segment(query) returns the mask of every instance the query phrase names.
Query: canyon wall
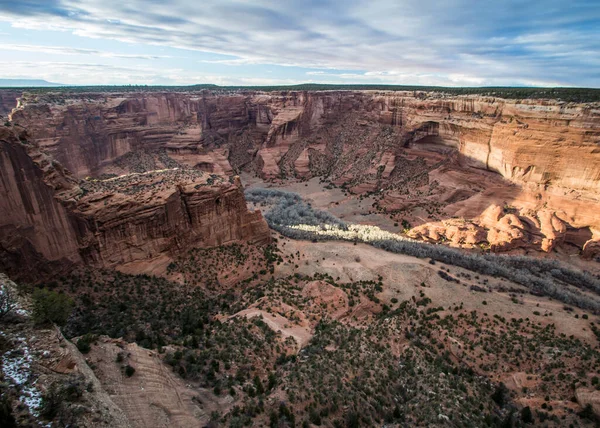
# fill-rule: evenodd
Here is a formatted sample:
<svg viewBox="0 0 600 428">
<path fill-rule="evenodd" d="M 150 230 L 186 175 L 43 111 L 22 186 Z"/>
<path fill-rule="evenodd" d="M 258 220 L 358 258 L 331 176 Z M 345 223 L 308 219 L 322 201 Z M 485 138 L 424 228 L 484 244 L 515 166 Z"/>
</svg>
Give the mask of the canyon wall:
<svg viewBox="0 0 600 428">
<path fill-rule="evenodd" d="M 407 205 L 405 194 L 412 188 L 422 189 L 420 201 L 437 198 L 444 205 L 443 214 L 425 219 L 436 220 L 444 217 L 482 217 L 490 206 L 516 207 L 529 213 L 539 230 L 538 212 L 545 210 L 556 216 L 577 241 L 596 243 L 600 238 L 600 122 L 600 105 L 569 103 L 553 100 L 515 100 L 476 96 L 448 96 L 439 93 L 356 91 L 291 92 L 147 92 L 134 93 L 96 93 L 24 94 L 11 116 L 12 122 L 26 127 L 32 141 L 80 178 L 107 174 L 118 175 L 144 169 L 144 162 L 159 168 L 172 166 L 169 162 L 222 176 L 229 176 L 245 170 L 269 180 L 322 176 L 355 192 L 386 192 L 380 206 L 388 210 L 405 210 Z M 145 152 L 161 153 L 154 161 L 139 161 L 149 157 Z M 413 220 L 421 225 L 424 217 L 415 215 Z"/>
<path fill-rule="evenodd" d="M 256 153 L 263 163 L 260 172 L 268 176 L 278 174 L 280 160 L 299 139 L 310 139 L 317 130 L 353 114 L 356 118 L 355 127 L 368 122 L 387 124 L 402 130 L 402 144 L 427 147 L 442 145 L 457 149 L 468 165 L 497 172 L 514 182 L 550 185 L 596 192 L 600 190 L 600 106 L 593 104 L 577 104 L 546 100 L 510 100 L 472 96 L 451 98 L 440 95 L 408 92 L 331 92 L 252 93 L 227 95 L 207 93 L 133 93 L 31 95 L 22 98 L 20 107 L 12 113 L 11 120 L 27 128 L 32 139 L 78 177 L 98 173 L 117 158 L 133 150 L 166 148 L 170 153 L 187 155 L 188 163 L 205 161 L 221 171 L 229 172 L 256 158 L 246 155 Z M 309 140 L 294 161 L 303 156 L 319 142 Z"/>
<path fill-rule="evenodd" d="M 86 258 L 99 266 L 114 266 L 130 262 L 150 260 L 162 254 L 177 255 L 193 247 L 212 247 L 234 242 L 268 243 L 270 239 L 269 229 L 259 211 L 248 212 L 240 181 L 210 184 L 206 183 L 206 174 L 196 179 L 165 174 L 129 177 L 117 185 L 124 190 L 105 188 L 82 197 L 77 203 L 77 212 L 94 221 L 92 232 L 94 236 L 93 244 L 86 248 Z"/>
<path fill-rule="evenodd" d="M 45 267 L 44 260 L 69 264 L 80 260 L 77 232 L 80 228 L 79 219 L 71 213 L 67 207 L 55 196 L 69 193 L 77 183 L 72 177 L 50 158 L 24 142 L 26 136 L 22 131 L 19 136 L 8 127 L 2 127 L 0 131 L 0 192 L 3 196 L 0 202 L 0 265 L 11 272 L 39 265 L 41 269 Z"/>
<path fill-rule="evenodd" d="M 5 120 L 11 112 L 17 105 L 17 99 L 22 96 L 22 91 L 18 90 L 10 89 L 4 89 L 0 91 L 0 116 Z"/>
<path fill-rule="evenodd" d="M 3 127 L 0 131 L 0 190 L 4 196 L 0 202 L 0 269 L 25 278 L 33 267 L 37 278 L 45 271 L 56 271 L 80 263 L 101 267 L 116 267 L 130 262 L 149 261 L 161 255 L 174 257 L 195 246 L 215 246 L 233 242 L 266 243 L 270 241 L 270 232 L 260 212 L 248 212 L 239 180 L 215 181 L 206 173 L 198 173 L 190 176 L 174 170 L 159 174 L 140 174 L 113 180 L 109 183 L 98 181 L 86 183 L 77 180 L 60 164 L 31 141 L 22 129 Z"/>
</svg>

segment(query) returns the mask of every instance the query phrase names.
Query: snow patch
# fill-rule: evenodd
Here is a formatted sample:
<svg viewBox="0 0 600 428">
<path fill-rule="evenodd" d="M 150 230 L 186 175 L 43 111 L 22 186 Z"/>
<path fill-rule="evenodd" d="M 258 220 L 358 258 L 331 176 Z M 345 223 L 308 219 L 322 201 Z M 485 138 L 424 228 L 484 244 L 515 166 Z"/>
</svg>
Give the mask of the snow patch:
<svg viewBox="0 0 600 428">
<path fill-rule="evenodd" d="M 39 390 L 35 387 L 36 378 L 31 371 L 31 366 L 33 359 L 29 347 L 25 338 L 18 337 L 13 340 L 16 342 L 16 348 L 5 353 L 2 358 L 2 370 L 5 376 L 12 379 L 13 383 L 20 388 L 21 393 L 19 400 L 27 406 L 31 414 L 38 418 L 42 400 L 42 396 Z"/>
</svg>

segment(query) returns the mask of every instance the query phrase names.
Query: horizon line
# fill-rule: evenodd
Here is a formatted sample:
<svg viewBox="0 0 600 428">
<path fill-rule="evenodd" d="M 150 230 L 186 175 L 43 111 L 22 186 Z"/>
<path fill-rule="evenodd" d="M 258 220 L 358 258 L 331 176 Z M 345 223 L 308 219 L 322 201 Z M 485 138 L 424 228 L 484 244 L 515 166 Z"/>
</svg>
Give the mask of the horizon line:
<svg viewBox="0 0 600 428">
<path fill-rule="evenodd" d="M 422 88 L 433 89 L 448 89 L 452 90 L 461 89 L 532 89 L 536 90 L 553 89 L 571 89 L 600 90 L 600 87 L 570 86 L 534 86 L 512 85 L 456 86 L 424 85 L 412 84 L 351 83 L 325 83 L 307 82 L 295 84 L 276 84 L 254 85 L 220 85 L 212 83 L 197 83 L 184 85 L 170 84 L 154 84 L 132 83 L 108 84 L 67 84 L 44 81 L 47 85 L 43 84 L 30 86 L 26 85 L 4 86 L 0 84 L 0 89 L 43 88 L 53 88 L 58 89 L 96 87 L 135 87 L 158 88 L 164 87 L 179 88 L 205 87 L 220 88 L 291 88 L 307 86 L 324 87 L 353 88 L 357 87 L 390 88 L 406 88 L 409 90 L 418 90 Z M 25 81 L 29 80 L 34 81 L 44 79 L 28 79 L 0 78 L 0 81 Z"/>
</svg>

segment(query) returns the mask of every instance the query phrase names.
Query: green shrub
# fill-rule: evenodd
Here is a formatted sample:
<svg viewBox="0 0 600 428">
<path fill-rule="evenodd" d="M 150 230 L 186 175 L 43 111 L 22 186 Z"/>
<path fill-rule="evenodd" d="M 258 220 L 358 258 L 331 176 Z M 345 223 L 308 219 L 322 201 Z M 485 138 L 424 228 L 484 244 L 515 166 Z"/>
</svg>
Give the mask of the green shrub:
<svg viewBox="0 0 600 428">
<path fill-rule="evenodd" d="M 83 336 L 78 340 L 76 345 L 78 349 L 82 354 L 86 354 L 90 352 L 91 348 L 90 344 L 94 341 L 96 340 L 97 336 L 89 333 Z"/>
<path fill-rule="evenodd" d="M 588 403 L 581 411 L 577 413 L 580 418 L 585 419 L 592 421 L 597 420 L 592 407 L 591 404 Z"/>
<path fill-rule="evenodd" d="M 136 370 L 135 369 L 135 368 L 129 365 L 128 364 L 125 368 L 125 373 L 127 377 L 132 377 Z"/>
<path fill-rule="evenodd" d="M 36 324 L 42 324 L 53 323 L 61 326 L 65 325 L 73 309 L 74 304 L 71 298 L 64 294 L 45 289 L 36 289 L 33 294 L 33 319 Z"/>
<path fill-rule="evenodd" d="M 320 426 L 322 422 L 320 414 L 317 411 L 313 406 L 309 410 L 309 421 L 314 425 Z"/>
<path fill-rule="evenodd" d="M 66 417 L 66 403 L 79 401 L 83 394 L 85 387 L 82 376 L 71 375 L 66 380 L 53 382 L 44 394 L 42 400 L 40 411 L 41 415 L 49 419 L 52 419 L 60 413 L 62 417 Z"/>
<path fill-rule="evenodd" d="M 528 424 L 533 423 L 533 421 L 534 421 L 532 412 L 529 406 L 522 408 L 521 415 L 521 419 L 523 423 Z"/>
<path fill-rule="evenodd" d="M 504 383 L 500 383 L 496 388 L 491 398 L 498 406 L 502 407 L 507 403 L 508 399 L 508 389 L 505 385 Z"/>
<path fill-rule="evenodd" d="M 78 349 L 82 354 L 86 354 L 90 352 L 91 349 L 90 344 L 90 343 L 82 338 L 77 341 L 77 345 L 76 345 Z"/>
<path fill-rule="evenodd" d="M 12 413 L 12 408 L 11 404 L 6 397 L 0 401 L 0 426 L 8 428 L 17 427 L 16 421 Z"/>
</svg>

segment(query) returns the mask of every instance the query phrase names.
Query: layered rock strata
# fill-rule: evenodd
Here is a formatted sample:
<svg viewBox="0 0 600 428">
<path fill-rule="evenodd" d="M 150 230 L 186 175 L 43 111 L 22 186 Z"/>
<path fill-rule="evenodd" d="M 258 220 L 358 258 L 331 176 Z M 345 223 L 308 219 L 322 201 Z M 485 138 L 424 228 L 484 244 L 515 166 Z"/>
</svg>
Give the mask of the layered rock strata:
<svg viewBox="0 0 600 428">
<path fill-rule="evenodd" d="M 420 92 L 333 91 L 315 92 L 257 92 L 220 93 L 202 92 L 156 92 L 24 95 L 10 118 L 28 129 L 33 140 L 79 177 L 128 173 L 133 168 L 169 168 L 161 153 L 178 164 L 221 175 L 230 175 L 241 170 L 252 171 L 266 179 L 324 177 L 357 193 L 382 192 L 380 207 L 392 212 L 404 210 L 412 225 L 428 225 L 455 217 L 471 220 L 484 231 L 468 238 L 479 242 L 479 235 L 495 249 L 508 248 L 539 241 L 530 233 L 524 241 L 511 225 L 509 233 L 499 217 L 496 225 L 481 222 L 485 210 L 495 205 L 517 209 L 520 223 L 533 217 L 533 229 L 543 230 L 537 249 L 549 250 L 565 239 L 578 245 L 588 258 L 597 254 L 600 226 L 600 105 L 545 100 L 514 100 L 475 96 L 457 96 Z M 554 231 L 536 225 L 538 213 L 547 212 L 563 224 Z M 429 204 L 426 212 L 415 212 L 415 206 Z"/>
<path fill-rule="evenodd" d="M 188 171 L 178 168 L 141 174 L 131 174 L 106 180 L 81 181 L 76 179 L 54 159 L 45 153 L 22 132 L 19 136 L 13 129 L 5 127 L 0 130 L 0 191 L 4 196 L 0 202 L 0 260 L 3 270 L 25 275 L 30 267 L 53 269 L 81 262 L 98 267 L 114 267 L 130 262 L 152 259 L 161 255 L 175 256 L 195 246 L 215 246 L 233 242 L 247 242 L 265 243 L 270 241 L 269 230 L 260 212 L 248 212 L 239 179 L 226 180 L 200 171 Z"/>
</svg>

